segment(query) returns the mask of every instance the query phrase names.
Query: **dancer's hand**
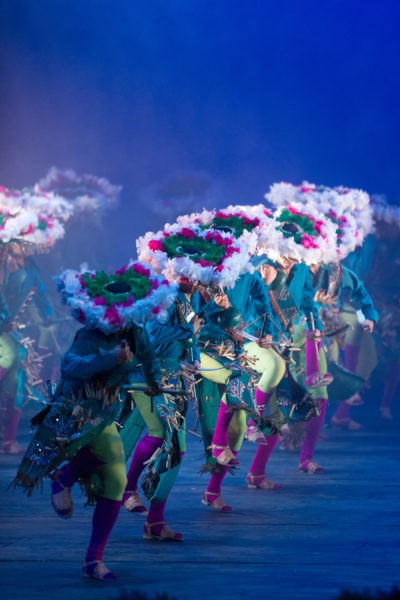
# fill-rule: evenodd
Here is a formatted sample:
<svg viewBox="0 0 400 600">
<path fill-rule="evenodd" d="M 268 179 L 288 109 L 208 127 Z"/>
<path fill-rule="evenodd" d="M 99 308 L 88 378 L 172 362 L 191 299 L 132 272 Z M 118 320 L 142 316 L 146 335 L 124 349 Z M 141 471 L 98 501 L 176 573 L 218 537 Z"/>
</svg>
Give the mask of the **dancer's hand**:
<svg viewBox="0 0 400 600">
<path fill-rule="evenodd" d="M 272 336 L 268 334 L 258 339 L 257 342 L 258 345 L 263 348 L 271 348 Z"/>
<path fill-rule="evenodd" d="M 194 333 L 196 336 L 198 334 L 201 328 L 204 323 L 204 319 L 199 316 L 200 315 L 195 315 L 191 321 L 192 325 L 193 325 Z"/>
<path fill-rule="evenodd" d="M 308 331 L 306 335 L 308 340 L 315 341 L 321 341 L 322 335 L 321 336 L 321 331 L 318 329 L 314 329 L 316 330 Z"/>
<path fill-rule="evenodd" d="M 189 373 L 193 373 L 198 371 L 201 367 L 201 362 L 197 360 L 196 360 L 192 362 L 185 362 L 181 363 L 181 368 Z"/>
<path fill-rule="evenodd" d="M 364 332 L 371 333 L 373 332 L 374 326 L 374 321 L 367 319 L 362 323 L 362 328 Z"/>
<path fill-rule="evenodd" d="M 245 340 L 245 339 L 240 332 L 237 331 L 233 328 L 226 328 L 226 330 L 227 332 L 234 341 L 239 344 L 243 344 Z"/>
<path fill-rule="evenodd" d="M 133 354 L 126 340 L 122 340 L 120 345 L 115 348 L 115 350 L 117 361 L 120 364 L 128 362 L 133 359 Z"/>
</svg>

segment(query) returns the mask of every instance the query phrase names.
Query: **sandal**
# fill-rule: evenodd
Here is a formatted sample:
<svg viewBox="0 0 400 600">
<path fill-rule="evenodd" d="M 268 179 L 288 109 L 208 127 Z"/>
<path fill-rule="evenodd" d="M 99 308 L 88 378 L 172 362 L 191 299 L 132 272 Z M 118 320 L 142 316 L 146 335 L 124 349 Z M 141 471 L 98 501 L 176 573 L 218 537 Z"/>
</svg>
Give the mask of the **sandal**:
<svg viewBox="0 0 400 600">
<path fill-rule="evenodd" d="M 73 503 L 71 493 L 71 488 L 63 485 L 57 478 L 57 472 L 51 484 L 51 502 L 54 509 L 57 514 L 60 518 L 67 519 L 71 518 L 73 513 Z"/>
<path fill-rule="evenodd" d="M 284 488 L 282 484 L 275 482 L 265 475 L 255 475 L 249 472 L 245 479 L 249 488 L 252 489 L 275 490 Z"/>
<path fill-rule="evenodd" d="M 123 507 L 130 512 L 135 513 L 141 514 L 144 516 L 148 514 L 148 512 L 145 506 L 141 500 L 137 491 L 138 490 L 133 490 L 126 493 L 129 494 L 123 503 Z"/>
<path fill-rule="evenodd" d="M 255 425 L 249 425 L 246 431 L 245 438 L 249 441 L 254 443 L 265 444 L 266 444 L 265 437 L 265 436 L 261 430 Z"/>
<path fill-rule="evenodd" d="M 331 422 L 330 420 L 331 425 L 338 428 L 345 429 L 351 431 L 357 431 L 362 429 L 363 427 L 361 424 L 356 421 L 352 419 L 347 417 L 345 418 L 341 418 L 333 416 L 332 415 Z"/>
<path fill-rule="evenodd" d="M 95 560 L 91 561 L 85 561 L 82 568 L 83 575 L 86 577 L 99 580 L 107 580 L 111 581 L 117 579 L 116 574 L 111 571 L 106 567 L 105 563 L 101 560 Z"/>
<path fill-rule="evenodd" d="M 169 527 L 164 521 L 151 523 L 151 524 L 146 521 L 144 525 L 144 532 L 143 539 L 150 540 L 168 541 L 181 542 L 183 541 L 183 534 L 179 532 L 176 532 Z M 153 532 L 153 527 L 155 529 Z"/>
<path fill-rule="evenodd" d="M 25 451 L 23 447 L 17 442 L 17 441 L 13 440 L 11 441 L 7 441 L 2 443 L 1 449 L 3 453 L 11 455 L 20 455 L 24 453 Z"/>
<path fill-rule="evenodd" d="M 313 461 L 309 460 L 299 464 L 299 470 L 308 474 L 321 474 L 325 472 L 324 468 L 317 463 Z"/>
<path fill-rule="evenodd" d="M 225 504 L 225 502 L 220 494 L 216 492 L 210 492 L 206 490 L 201 500 L 202 504 L 206 505 L 211 506 L 215 509 L 221 512 L 230 512 L 233 510 L 231 506 Z M 214 496 L 214 499 L 210 500 L 209 496 Z"/>
<path fill-rule="evenodd" d="M 235 455 L 228 446 L 221 446 L 213 444 L 211 445 L 212 455 L 220 465 L 232 467 L 240 464 L 238 460 Z"/>
</svg>

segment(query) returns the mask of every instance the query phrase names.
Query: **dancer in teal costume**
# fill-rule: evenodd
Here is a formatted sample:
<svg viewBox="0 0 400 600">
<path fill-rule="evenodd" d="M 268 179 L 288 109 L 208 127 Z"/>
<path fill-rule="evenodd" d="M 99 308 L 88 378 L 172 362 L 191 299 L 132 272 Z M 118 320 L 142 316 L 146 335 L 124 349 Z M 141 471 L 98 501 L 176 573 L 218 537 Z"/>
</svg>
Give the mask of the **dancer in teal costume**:
<svg viewBox="0 0 400 600">
<path fill-rule="evenodd" d="M 143 484 L 146 495 L 150 502 L 150 508 L 144 527 L 144 539 L 168 541 L 183 541 L 182 533 L 172 530 L 165 522 L 164 511 L 168 496 L 179 473 L 182 457 L 185 451 L 184 421 L 187 405 L 187 386 L 182 373 L 182 363 L 188 365 L 189 369 L 197 369 L 200 365 L 200 355 L 196 337 L 202 321 L 194 309 L 198 304 L 197 286 L 182 279 L 175 305 L 169 309 L 169 317 L 164 324 L 150 323 L 147 328 L 151 342 L 160 361 L 163 373 L 162 382 L 164 388 L 172 385 L 175 391 L 182 390 L 182 395 L 173 395 L 166 393 L 152 398 L 152 404 L 133 392 L 133 398 L 136 408 L 132 418 L 137 419 L 138 412 L 149 430 L 137 445 L 128 471 L 127 484 L 123 500 L 125 508 L 131 512 L 147 514 L 137 489 L 140 476 L 147 465 L 147 472 Z M 128 457 L 133 448 L 132 438 L 129 434 L 129 421 L 121 434 Z"/>
<path fill-rule="evenodd" d="M 2 409 L 2 451 L 9 454 L 19 454 L 23 451 L 16 438 L 23 407 L 31 401 L 36 401 L 37 404 L 45 402 L 40 389 L 40 362 L 38 353 L 34 346 L 33 340 L 38 338 L 38 324 L 48 325 L 53 313 L 52 307 L 38 269 L 31 257 L 26 256 L 26 252 L 31 250 L 29 245 L 14 241 L 0 246 L 0 280 L 1 284 L 0 303 L 0 344 L 3 350 L 0 359 L 0 390 Z"/>
<path fill-rule="evenodd" d="M 313 299 L 314 295 L 310 270 L 306 265 L 286 258 L 278 259 L 276 266 L 272 265 L 270 260 L 266 258 L 259 261 L 260 271 L 271 299 L 272 306 L 280 323 L 278 329 L 291 337 L 293 344 L 301 349 L 300 352 L 292 352 L 292 358 L 296 364 L 297 369 L 290 372 L 300 385 L 306 387 L 315 401 L 316 409 L 319 414 L 306 422 L 305 435 L 300 454 L 299 465 L 300 470 L 310 474 L 323 472 L 323 468 L 312 460 L 319 433 L 325 417 L 327 397 L 327 390 L 326 386 L 332 379 L 327 372 L 325 353 L 320 344 L 320 333 L 323 329 L 323 325 L 320 319 L 317 306 Z M 259 469 L 263 466 L 260 462 Z"/>
<path fill-rule="evenodd" d="M 75 318 L 86 325 L 76 333 L 73 343 L 61 360 L 61 377 L 48 405 L 31 422 L 37 429 L 15 476 L 14 485 L 23 487 L 30 495 L 46 476 L 52 479 L 51 491 L 53 507 L 60 518 L 69 519 L 73 512 L 71 488 L 78 479 L 86 488 L 89 503 L 95 503 L 92 524 L 92 532 L 82 569 L 85 576 L 101 580 L 116 579 L 115 574 L 107 568 L 103 561 L 105 547 L 120 510 L 127 479 L 125 455 L 116 422 L 129 402 L 125 395 L 126 384 L 133 380 L 142 382 L 141 388 L 136 394 L 144 402 L 151 403 L 149 396 L 158 394 L 160 370 L 143 324 L 150 318 L 162 318 L 163 313 L 175 297 L 175 290 L 166 285 L 160 285 L 160 278 L 152 277 L 150 270 L 139 263 L 131 263 L 109 276 L 103 272 L 66 270 L 58 279 L 59 290 Z"/>
<path fill-rule="evenodd" d="M 320 290 L 329 291 L 330 300 L 334 310 L 338 311 L 338 315 L 342 322 L 348 326 L 343 336 L 342 342 L 344 357 L 344 367 L 351 372 L 367 380 L 376 363 L 376 355 L 374 342 L 370 335 L 373 331 L 379 316 L 372 299 L 363 282 L 355 272 L 340 263 L 334 263 L 323 266 L 316 275 L 316 288 Z M 351 403 L 343 397 L 330 421 L 335 426 L 355 430 L 361 428 L 360 424 L 350 418 Z M 361 311 L 364 319 L 360 325 L 358 318 L 357 311 Z M 336 352 L 335 360 L 339 361 L 338 352 Z M 359 398 L 358 394 L 354 397 Z"/>
</svg>

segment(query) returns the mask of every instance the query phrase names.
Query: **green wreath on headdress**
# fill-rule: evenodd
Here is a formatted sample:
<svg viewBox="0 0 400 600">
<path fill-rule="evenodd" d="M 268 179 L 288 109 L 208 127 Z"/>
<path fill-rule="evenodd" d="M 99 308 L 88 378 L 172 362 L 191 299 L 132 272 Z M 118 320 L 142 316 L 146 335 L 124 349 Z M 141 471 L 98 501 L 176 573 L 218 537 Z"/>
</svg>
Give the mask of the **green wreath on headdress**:
<svg viewBox="0 0 400 600">
<path fill-rule="evenodd" d="M 312 237 L 318 236 L 319 234 L 315 226 L 315 223 L 310 216 L 295 213 L 285 208 L 276 220 L 282 224 L 282 226 L 277 228 L 287 238 L 292 237 L 296 243 L 301 244 L 303 240 L 303 234 L 306 234 Z"/>
<path fill-rule="evenodd" d="M 242 216 L 232 215 L 227 216 L 215 216 L 212 220 L 211 224 L 209 225 L 215 229 L 227 232 L 232 234 L 235 238 L 239 238 L 243 235 L 244 231 L 251 231 L 260 223 L 256 220 L 246 219 Z"/>
<path fill-rule="evenodd" d="M 103 271 L 92 273 L 84 273 L 81 277 L 82 282 L 89 296 L 93 298 L 103 298 L 104 302 L 106 306 L 111 306 L 115 304 L 123 304 L 129 301 L 130 298 L 140 300 L 148 295 L 152 287 L 151 280 L 144 274 L 139 273 L 130 268 L 122 272 L 116 273 L 110 276 Z"/>
<path fill-rule="evenodd" d="M 170 258 L 186 256 L 195 262 L 204 261 L 211 265 L 219 265 L 226 255 L 226 246 L 223 244 L 220 245 L 213 242 L 213 237 L 209 240 L 195 236 L 189 237 L 179 234 L 173 234 L 162 239 L 162 245 Z"/>
</svg>

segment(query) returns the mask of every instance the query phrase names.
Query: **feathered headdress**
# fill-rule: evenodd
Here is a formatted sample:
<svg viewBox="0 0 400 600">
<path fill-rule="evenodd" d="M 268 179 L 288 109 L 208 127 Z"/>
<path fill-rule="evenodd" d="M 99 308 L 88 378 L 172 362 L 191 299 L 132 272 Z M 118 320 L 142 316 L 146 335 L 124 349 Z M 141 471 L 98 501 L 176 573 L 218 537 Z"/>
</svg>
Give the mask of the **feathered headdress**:
<svg viewBox="0 0 400 600">
<path fill-rule="evenodd" d="M 137 249 L 139 260 L 150 263 L 158 273 L 162 273 L 168 280 L 178 282 L 181 278 L 185 278 L 195 283 L 202 283 L 207 285 L 213 283 L 223 287 L 233 287 L 238 277 L 247 270 L 251 270 L 247 246 L 229 234 L 211 229 L 205 229 L 197 225 L 190 225 L 184 226 L 178 223 L 173 225 L 167 225 L 163 230 L 156 233 L 149 232 L 137 240 Z"/>
<path fill-rule="evenodd" d="M 336 255 L 336 227 L 333 222 L 317 211 L 312 207 L 292 204 L 286 207 L 278 208 L 273 215 L 276 222 L 275 230 L 279 232 L 280 236 L 276 248 L 270 247 L 266 253 L 271 258 L 276 260 L 280 257 L 289 257 L 305 263 L 309 265 L 321 262 L 329 262 L 335 259 Z"/>
<path fill-rule="evenodd" d="M 67 169 L 63 170 L 56 167 L 52 167 L 44 178 L 40 179 L 36 185 L 39 189 L 59 194 L 73 204 L 74 214 L 76 216 L 90 215 L 91 217 L 98 216 L 106 209 L 116 207 L 122 187 L 110 183 L 107 179 L 88 174 L 77 174 L 73 169 Z"/>
<path fill-rule="evenodd" d="M 375 221 L 377 222 L 381 221 L 389 225 L 392 225 L 400 229 L 400 204 L 389 204 L 384 196 L 372 196 L 371 198 L 372 204 L 372 208 Z"/>
<path fill-rule="evenodd" d="M 337 228 L 335 233 L 337 237 L 336 243 L 337 253 L 336 260 L 341 260 L 357 247 L 361 245 L 367 235 L 373 231 L 373 213 L 369 195 L 365 191 L 339 186 L 335 188 L 304 182 L 298 186 L 288 183 L 278 183 L 272 185 L 269 192 L 265 196 L 269 203 L 278 207 L 286 207 L 293 203 L 302 205 L 309 211 L 314 209 L 336 224 Z"/>
<path fill-rule="evenodd" d="M 165 278 L 155 275 L 149 267 L 138 262 L 131 262 L 110 275 L 102 271 L 91 271 L 83 268 L 80 272 L 73 270 L 65 270 L 56 280 L 58 289 L 62 296 L 63 301 L 71 308 L 72 315 L 81 323 L 93 328 L 98 328 L 107 333 L 115 332 L 133 325 L 142 325 L 151 320 L 156 319 L 162 321 L 167 318 L 167 310 L 176 298 L 177 292 L 177 287 L 169 283 Z"/>
<path fill-rule="evenodd" d="M 262 204 L 256 205 L 230 205 L 225 208 L 211 211 L 203 210 L 202 212 L 178 217 L 177 222 L 183 225 L 195 224 L 203 228 L 214 229 L 230 234 L 237 239 L 246 245 L 249 253 L 253 255 L 259 253 L 261 247 L 265 245 L 265 238 L 266 232 L 271 220 L 271 212 Z"/>
</svg>

